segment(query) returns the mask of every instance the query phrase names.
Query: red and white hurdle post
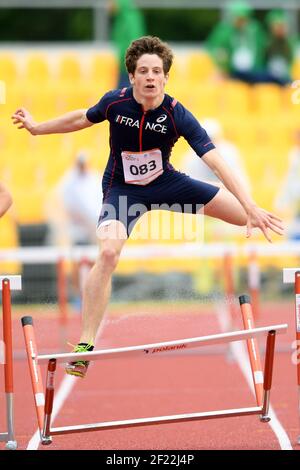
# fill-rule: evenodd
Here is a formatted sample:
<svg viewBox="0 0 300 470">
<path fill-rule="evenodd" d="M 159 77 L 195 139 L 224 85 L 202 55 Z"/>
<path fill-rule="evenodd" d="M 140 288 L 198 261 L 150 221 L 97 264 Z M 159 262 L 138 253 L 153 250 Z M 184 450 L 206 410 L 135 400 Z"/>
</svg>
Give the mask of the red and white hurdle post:
<svg viewBox="0 0 300 470">
<path fill-rule="evenodd" d="M 54 435 L 125 428 L 139 426 L 147 426 L 157 424 L 165 424 L 217 418 L 250 415 L 260 415 L 265 422 L 269 420 L 267 415 L 269 402 L 268 395 L 270 391 L 272 370 L 274 355 L 275 331 L 286 332 L 287 324 L 269 326 L 260 328 L 229 332 L 202 337 L 188 338 L 160 343 L 149 344 L 79 353 L 68 353 L 44 355 L 37 355 L 35 343 L 32 317 L 23 317 L 22 321 L 34 395 L 42 393 L 42 386 L 40 378 L 40 364 L 48 363 L 45 407 L 43 407 L 43 400 L 36 400 L 37 413 L 41 439 L 41 443 L 45 445 L 50 444 Z M 234 341 L 248 340 L 264 335 L 268 335 L 264 384 L 264 397 L 260 400 L 260 404 L 252 407 L 188 413 L 178 415 L 160 416 L 154 416 L 146 418 L 131 419 L 119 421 L 112 421 L 93 423 L 55 428 L 51 428 L 51 417 L 54 394 L 54 375 L 57 362 L 64 362 L 81 359 L 86 360 L 97 360 L 102 359 L 134 356 L 141 355 L 148 361 L 152 357 L 172 351 L 180 350 Z"/>
<path fill-rule="evenodd" d="M 3 349 L 1 353 L 3 352 L 3 360 L 0 362 L 4 364 L 4 380 L 6 400 L 6 410 L 7 432 L 0 434 L 0 441 L 6 441 L 6 449 L 11 450 L 17 449 L 17 442 L 15 438 L 14 419 L 13 392 L 13 358 L 12 335 L 11 304 L 11 290 L 21 290 L 21 276 L 0 276 L 0 288 L 2 291 L 2 301 L 3 323 Z"/>
<path fill-rule="evenodd" d="M 298 409 L 299 429 L 300 431 L 300 268 L 285 268 L 283 271 L 283 283 L 294 283 L 295 295 L 295 312 L 296 334 L 296 338 L 295 342 L 296 354 L 297 379 L 298 389 Z M 297 438 L 297 443 L 300 444 L 300 432 Z"/>
<path fill-rule="evenodd" d="M 265 367 L 263 372 L 261 363 L 260 352 L 256 338 L 247 339 L 247 346 L 252 374 L 257 406 L 262 407 L 262 413 L 260 417 L 261 421 L 266 422 L 271 421 L 268 415 L 269 407 L 269 399 L 272 382 L 273 365 L 274 357 L 276 331 L 271 329 L 268 333 L 267 338 L 265 358 Z M 251 301 L 249 295 L 241 295 L 239 299 L 243 320 L 245 330 L 255 328 L 251 305 Z"/>
</svg>

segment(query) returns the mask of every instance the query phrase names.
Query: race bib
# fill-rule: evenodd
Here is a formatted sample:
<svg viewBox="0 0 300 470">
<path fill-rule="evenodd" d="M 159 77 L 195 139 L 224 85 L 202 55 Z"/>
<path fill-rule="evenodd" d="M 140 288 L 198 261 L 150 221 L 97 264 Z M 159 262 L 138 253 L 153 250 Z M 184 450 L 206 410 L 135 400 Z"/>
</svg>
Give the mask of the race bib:
<svg viewBox="0 0 300 470">
<path fill-rule="evenodd" d="M 121 153 L 123 165 L 124 177 L 126 183 L 131 184 L 142 185 L 146 185 L 155 179 L 163 173 L 163 168 L 161 151 L 158 149 L 153 149 L 148 151 L 142 152 L 136 152 L 124 151 Z"/>
</svg>

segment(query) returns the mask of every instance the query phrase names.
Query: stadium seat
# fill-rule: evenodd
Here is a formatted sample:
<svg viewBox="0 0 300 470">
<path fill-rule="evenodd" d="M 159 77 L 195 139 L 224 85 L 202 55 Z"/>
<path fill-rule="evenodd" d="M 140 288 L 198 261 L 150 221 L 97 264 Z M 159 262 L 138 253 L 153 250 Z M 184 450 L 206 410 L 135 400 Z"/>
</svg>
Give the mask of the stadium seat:
<svg viewBox="0 0 300 470">
<path fill-rule="evenodd" d="M 34 84 L 43 85 L 51 79 L 51 76 L 48 59 L 44 54 L 38 53 L 30 53 L 26 56 L 25 73 L 25 80 L 27 80 Z"/>
<path fill-rule="evenodd" d="M 63 53 L 59 56 L 58 63 L 58 80 L 72 84 L 76 83 L 82 78 L 81 66 L 79 57 L 75 54 L 66 52 L 67 53 Z"/>
<path fill-rule="evenodd" d="M 95 84 L 94 86 L 98 86 L 107 90 L 116 88 L 117 85 L 118 67 L 117 59 L 114 53 L 104 52 L 98 52 L 100 53 L 93 54 L 91 58 L 89 80 Z"/>
<path fill-rule="evenodd" d="M 206 51 L 199 51 L 197 52 L 192 52 L 188 54 L 187 61 L 187 75 L 193 83 L 197 83 L 209 80 L 213 76 L 216 71 L 215 65 L 209 55 Z"/>
<path fill-rule="evenodd" d="M 11 54 L 7 53 L 0 53 L 0 80 L 4 80 L 7 84 L 12 84 L 17 79 L 18 73 L 17 59 Z"/>
<path fill-rule="evenodd" d="M 222 113 L 231 114 L 235 116 L 249 114 L 250 110 L 250 86 L 242 82 L 237 81 L 227 80 L 222 86 L 222 93 L 220 93 L 220 105 Z"/>
<path fill-rule="evenodd" d="M 259 85 L 254 85 L 252 89 L 253 109 L 254 112 L 260 115 L 264 115 L 275 116 L 279 115 L 282 109 L 283 103 L 283 97 L 281 92 L 281 88 L 277 85 L 273 84 L 257 84 Z"/>
</svg>

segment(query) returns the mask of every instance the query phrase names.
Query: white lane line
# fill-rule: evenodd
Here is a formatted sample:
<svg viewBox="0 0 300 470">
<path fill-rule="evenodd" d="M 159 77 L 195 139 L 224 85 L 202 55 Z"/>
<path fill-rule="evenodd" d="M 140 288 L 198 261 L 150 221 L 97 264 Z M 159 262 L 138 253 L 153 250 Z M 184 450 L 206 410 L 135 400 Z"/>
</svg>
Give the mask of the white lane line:
<svg viewBox="0 0 300 470">
<path fill-rule="evenodd" d="M 244 342 L 236 342 L 232 343 L 229 343 L 229 347 L 234 359 L 239 366 L 241 371 L 245 378 L 254 396 L 255 396 L 255 392 L 253 382 L 251 369 L 248 356 Z M 293 450 L 293 448 L 289 438 L 285 430 L 275 414 L 275 412 L 270 403 L 269 411 L 269 415 L 271 419 L 268 423 L 271 428 L 276 436 L 278 440 L 281 450 Z M 217 305 L 216 307 L 217 317 L 222 329 L 222 325 L 224 325 L 224 311 L 226 310 L 223 305 Z M 228 311 L 227 313 L 228 317 L 229 315 Z"/>
</svg>

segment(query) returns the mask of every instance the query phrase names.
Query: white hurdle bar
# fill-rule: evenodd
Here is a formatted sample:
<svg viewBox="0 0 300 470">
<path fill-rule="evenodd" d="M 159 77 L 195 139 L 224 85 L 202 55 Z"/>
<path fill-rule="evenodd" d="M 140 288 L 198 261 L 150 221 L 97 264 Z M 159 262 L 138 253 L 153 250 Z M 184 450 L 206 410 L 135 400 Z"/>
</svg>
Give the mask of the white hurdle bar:
<svg viewBox="0 0 300 470">
<path fill-rule="evenodd" d="M 23 317 L 22 322 L 31 378 L 37 413 L 41 442 L 45 445 L 51 444 L 52 436 L 56 435 L 72 433 L 124 428 L 138 426 L 173 423 L 216 418 L 246 415 L 261 415 L 261 421 L 265 422 L 269 421 L 268 413 L 269 403 L 269 394 L 271 386 L 276 332 L 283 333 L 287 331 L 287 324 L 276 325 L 193 338 L 182 339 L 173 341 L 94 351 L 86 353 L 70 353 L 38 355 L 37 350 L 32 317 Z M 169 352 L 228 342 L 245 340 L 259 336 L 267 336 L 266 354 L 263 387 L 266 395 L 259 405 L 254 407 L 200 412 L 166 416 L 160 416 L 119 421 L 105 422 L 55 428 L 51 428 L 51 418 L 54 395 L 54 376 L 57 362 L 63 362 L 81 359 L 96 360 L 121 357 L 142 356 L 146 358 L 163 355 Z M 40 365 L 48 361 L 48 370 L 46 382 L 46 396 L 44 396 L 40 370 Z"/>
<path fill-rule="evenodd" d="M 11 305 L 11 290 L 21 290 L 21 275 L 0 275 L 0 289 L 2 293 L 3 331 L 3 344 L 1 344 L 1 352 L 0 350 L 1 358 L 0 363 L 4 365 L 4 383 L 6 399 L 6 410 L 7 432 L 3 433 L 0 433 L 0 441 L 6 442 L 6 449 L 11 450 L 15 450 L 17 447 L 17 442 L 15 437 L 14 418 L 13 391 L 13 359 L 12 336 Z"/>
<path fill-rule="evenodd" d="M 296 354 L 297 376 L 298 392 L 298 409 L 299 429 L 300 431 L 300 268 L 283 268 L 283 283 L 294 283 L 295 301 L 295 312 L 296 334 L 296 338 L 295 342 Z M 298 434 L 297 443 L 300 444 L 300 434 Z"/>
</svg>

